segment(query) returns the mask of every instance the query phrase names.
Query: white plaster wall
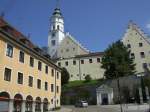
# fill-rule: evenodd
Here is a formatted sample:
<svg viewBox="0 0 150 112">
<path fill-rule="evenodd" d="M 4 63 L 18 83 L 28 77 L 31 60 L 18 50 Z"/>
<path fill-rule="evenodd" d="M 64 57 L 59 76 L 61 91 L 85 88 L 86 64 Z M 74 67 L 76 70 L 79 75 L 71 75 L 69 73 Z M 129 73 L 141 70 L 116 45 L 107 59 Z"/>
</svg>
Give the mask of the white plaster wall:
<svg viewBox="0 0 150 112">
<path fill-rule="evenodd" d="M 84 80 L 86 75 L 90 75 L 92 79 L 96 79 L 103 78 L 104 73 L 104 69 L 101 68 L 101 63 L 97 62 L 97 58 L 101 58 L 101 56 L 98 56 L 94 57 L 90 57 L 80 58 L 80 62 L 82 58 L 84 60 L 84 64 L 80 64 L 80 72 L 79 69 L 79 60 L 78 58 L 74 58 L 62 59 L 57 61 L 57 66 L 59 62 L 61 63 L 61 67 L 65 67 L 68 71 L 73 77 L 70 77 L 70 81 L 76 80 L 80 80 L 80 76 L 79 73 L 81 73 L 81 80 Z M 93 63 L 89 63 L 89 59 L 92 59 L 93 61 Z M 77 61 L 76 62 L 76 65 L 73 65 L 73 60 Z M 65 65 L 65 62 L 68 61 L 68 66 Z M 84 73 L 85 75 L 85 76 L 83 75 Z"/>
<path fill-rule="evenodd" d="M 130 50 L 132 51 L 130 52 L 135 54 L 135 58 L 134 62 L 136 63 L 136 69 L 137 73 L 139 73 L 144 72 L 143 65 L 143 63 L 147 63 L 149 69 L 150 67 L 150 44 L 144 39 L 145 37 L 143 38 L 142 34 L 140 34 L 140 32 L 136 29 L 138 28 L 135 28 L 131 26 L 130 26 L 125 35 L 123 38 L 123 42 L 125 45 L 130 44 L 131 46 Z M 145 54 L 145 58 L 141 58 L 140 53 L 140 52 L 144 52 Z M 139 43 L 143 43 L 143 47 L 139 47 Z"/>
</svg>

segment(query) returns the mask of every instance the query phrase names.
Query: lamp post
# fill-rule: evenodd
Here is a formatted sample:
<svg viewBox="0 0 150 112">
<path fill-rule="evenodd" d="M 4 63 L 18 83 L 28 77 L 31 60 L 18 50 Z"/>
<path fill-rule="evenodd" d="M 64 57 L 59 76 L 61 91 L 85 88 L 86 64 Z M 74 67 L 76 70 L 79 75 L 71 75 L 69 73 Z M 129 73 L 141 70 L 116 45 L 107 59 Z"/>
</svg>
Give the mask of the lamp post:
<svg viewBox="0 0 150 112">
<path fill-rule="evenodd" d="M 144 92 L 143 88 L 144 90 L 143 86 L 144 88 L 144 83 L 143 79 L 144 75 L 143 73 L 139 74 L 138 73 L 137 77 L 140 77 L 140 84 L 141 88 L 139 92 L 140 102 L 141 105 L 143 102 L 143 90 Z"/>
<path fill-rule="evenodd" d="M 117 71 L 116 74 L 117 86 L 118 90 L 119 100 L 121 112 L 123 112 L 122 104 L 120 91 L 120 84 L 119 77 L 117 77 L 118 75 Z"/>
</svg>

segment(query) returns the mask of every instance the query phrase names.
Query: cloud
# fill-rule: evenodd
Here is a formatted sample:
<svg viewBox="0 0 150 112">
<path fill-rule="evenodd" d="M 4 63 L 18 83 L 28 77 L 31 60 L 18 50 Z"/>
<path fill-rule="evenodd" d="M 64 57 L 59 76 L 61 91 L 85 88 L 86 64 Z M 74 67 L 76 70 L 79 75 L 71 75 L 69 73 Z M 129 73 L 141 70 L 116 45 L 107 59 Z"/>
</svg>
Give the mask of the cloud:
<svg viewBox="0 0 150 112">
<path fill-rule="evenodd" d="M 150 24 L 149 22 L 146 26 L 146 27 L 150 32 Z"/>
</svg>

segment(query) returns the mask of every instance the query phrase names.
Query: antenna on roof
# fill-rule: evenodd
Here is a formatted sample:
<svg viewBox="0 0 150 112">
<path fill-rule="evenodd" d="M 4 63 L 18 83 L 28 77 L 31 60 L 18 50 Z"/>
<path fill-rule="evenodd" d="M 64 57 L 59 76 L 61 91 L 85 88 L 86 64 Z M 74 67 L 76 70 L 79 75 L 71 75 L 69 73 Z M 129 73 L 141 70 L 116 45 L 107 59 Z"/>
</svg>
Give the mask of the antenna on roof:
<svg viewBox="0 0 150 112">
<path fill-rule="evenodd" d="M 30 40 L 31 34 L 29 32 L 27 36 L 28 40 Z"/>
<path fill-rule="evenodd" d="M 0 15 L 1 18 L 4 18 L 5 16 L 5 14 L 3 10 Z"/>
</svg>

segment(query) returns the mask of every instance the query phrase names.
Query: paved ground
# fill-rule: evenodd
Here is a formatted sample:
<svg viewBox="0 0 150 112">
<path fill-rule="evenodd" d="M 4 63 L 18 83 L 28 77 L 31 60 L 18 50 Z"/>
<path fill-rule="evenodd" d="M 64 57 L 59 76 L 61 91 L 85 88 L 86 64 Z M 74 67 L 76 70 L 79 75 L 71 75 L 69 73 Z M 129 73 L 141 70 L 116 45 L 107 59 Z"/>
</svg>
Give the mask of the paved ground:
<svg viewBox="0 0 150 112">
<path fill-rule="evenodd" d="M 55 112 L 120 112 L 120 106 L 118 105 L 108 105 L 106 106 L 90 106 L 86 108 L 77 108 L 73 106 L 62 106 L 62 109 L 58 111 Z M 147 110 L 149 106 L 147 105 L 139 105 L 141 106 L 137 105 L 127 105 L 125 106 L 124 104 L 123 109 L 126 110 L 122 112 L 149 112 L 145 110 Z"/>
</svg>

